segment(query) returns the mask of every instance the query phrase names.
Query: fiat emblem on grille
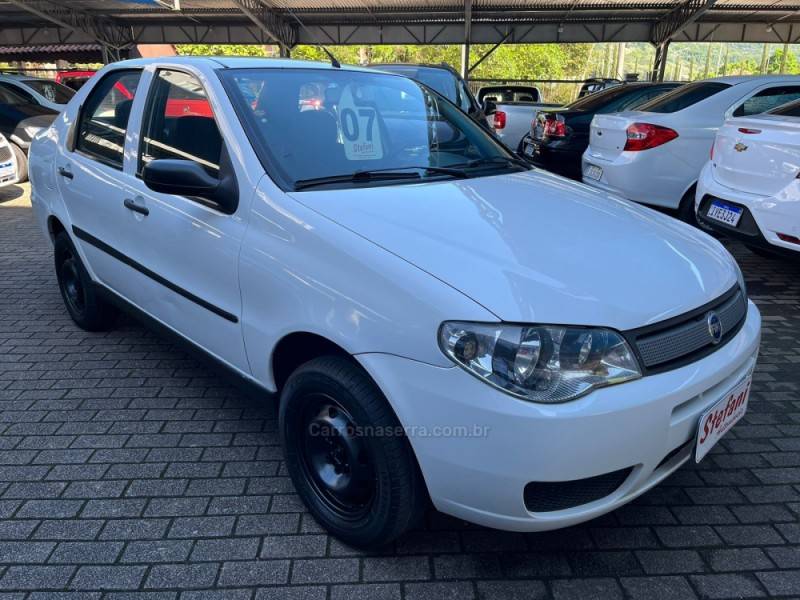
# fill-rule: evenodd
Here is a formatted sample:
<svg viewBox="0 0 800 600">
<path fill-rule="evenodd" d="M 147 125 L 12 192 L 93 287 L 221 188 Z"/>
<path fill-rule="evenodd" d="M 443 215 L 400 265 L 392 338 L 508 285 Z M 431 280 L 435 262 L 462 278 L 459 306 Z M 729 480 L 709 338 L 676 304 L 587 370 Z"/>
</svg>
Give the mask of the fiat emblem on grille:
<svg viewBox="0 0 800 600">
<path fill-rule="evenodd" d="M 707 313 L 706 318 L 707 325 L 712 344 L 719 344 L 722 338 L 722 324 L 716 312 L 712 311 Z"/>
</svg>

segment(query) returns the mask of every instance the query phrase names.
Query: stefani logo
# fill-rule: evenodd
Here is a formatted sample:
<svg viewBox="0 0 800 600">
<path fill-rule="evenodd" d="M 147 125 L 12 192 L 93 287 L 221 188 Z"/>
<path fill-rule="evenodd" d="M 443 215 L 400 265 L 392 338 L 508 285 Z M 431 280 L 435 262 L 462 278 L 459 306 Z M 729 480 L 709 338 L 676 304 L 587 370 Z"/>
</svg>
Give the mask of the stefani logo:
<svg viewBox="0 0 800 600">
<path fill-rule="evenodd" d="M 719 344 L 722 338 L 722 325 L 718 316 L 714 311 L 710 311 L 706 316 L 707 325 L 712 344 Z"/>
<path fill-rule="evenodd" d="M 734 145 L 734 149 L 738 152 L 742 152 L 747 150 L 748 146 L 740 142 L 739 142 Z"/>
</svg>

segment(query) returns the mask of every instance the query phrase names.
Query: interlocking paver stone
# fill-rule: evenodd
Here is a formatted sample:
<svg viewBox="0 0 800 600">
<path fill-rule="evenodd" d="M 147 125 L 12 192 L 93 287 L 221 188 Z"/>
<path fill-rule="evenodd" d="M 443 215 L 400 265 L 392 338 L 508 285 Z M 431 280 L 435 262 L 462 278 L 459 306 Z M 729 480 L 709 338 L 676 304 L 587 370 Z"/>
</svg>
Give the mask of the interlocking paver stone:
<svg viewBox="0 0 800 600">
<path fill-rule="evenodd" d="M 415 598 L 500 600 L 621 598 L 654 600 L 780 596 L 800 597 L 800 343 L 800 265 L 757 257 L 736 243 L 726 243 L 742 265 L 750 294 L 764 316 L 763 345 L 747 415 L 699 465 L 687 463 L 665 482 L 617 512 L 566 530 L 534 534 L 490 531 L 431 511 L 422 527 L 378 552 L 357 552 L 325 534 L 300 504 L 281 459 L 275 400 L 243 391 L 222 370 L 124 316 L 108 333 L 85 333 L 74 326 L 65 313 L 53 274 L 51 251 L 35 225 L 29 203 L 13 185 L 0 191 L 0 600 L 410 600 Z"/>
</svg>

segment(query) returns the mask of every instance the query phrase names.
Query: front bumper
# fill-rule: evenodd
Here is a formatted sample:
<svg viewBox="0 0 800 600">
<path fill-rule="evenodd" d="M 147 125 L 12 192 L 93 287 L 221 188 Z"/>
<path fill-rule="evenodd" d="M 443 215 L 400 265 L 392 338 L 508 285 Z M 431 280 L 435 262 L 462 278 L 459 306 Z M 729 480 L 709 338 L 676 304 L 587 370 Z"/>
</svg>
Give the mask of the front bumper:
<svg viewBox="0 0 800 600">
<path fill-rule="evenodd" d="M 714 353 L 687 366 L 596 391 L 575 401 L 554 405 L 536 404 L 516 399 L 494 389 L 459 368 L 442 368 L 388 354 L 362 354 L 357 357 L 388 397 L 411 442 L 434 505 L 441 511 L 484 526 L 517 531 L 539 531 L 569 526 L 601 515 L 626 503 L 661 481 L 691 456 L 700 415 L 754 369 L 759 345 L 761 319 L 756 306 L 749 302 L 746 322 L 734 338 Z M 629 468 L 631 472 L 614 492 L 588 503 L 548 512 L 530 512 L 522 496 L 528 482 L 564 482 L 594 477 Z"/>
<path fill-rule="evenodd" d="M 800 256 L 800 245 L 781 240 L 776 233 L 780 232 L 800 238 L 800 211 L 797 207 L 797 201 L 800 196 L 800 181 L 795 180 L 775 196 L 762 196 L 733 189 L 716 182 L 710 171 L 711 167 L 709 162 L 703 169 L 697 186 L 695 205 L 698 221 L 704 226 L 753 246 L 794 257 Z M 705 217 L 709 204 L 715 198 L 734 203 L 743 208 L 744 212 L 736 228 Z"/>
</svg>

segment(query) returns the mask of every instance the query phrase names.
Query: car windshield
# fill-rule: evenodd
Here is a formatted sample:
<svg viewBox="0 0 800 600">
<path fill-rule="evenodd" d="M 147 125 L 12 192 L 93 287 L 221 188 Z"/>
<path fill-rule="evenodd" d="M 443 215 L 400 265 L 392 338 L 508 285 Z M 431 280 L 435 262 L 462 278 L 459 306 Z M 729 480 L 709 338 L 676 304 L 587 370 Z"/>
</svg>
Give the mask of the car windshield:
<svg viewBox="0 0 800 600">
<path fill-rule="evenodd" d="M 74 96 L 75 92 L 73 89 L 53 81 L 36 79 L 28 79 L 21 82 L 31 88 L 51 102 L 58 104 L 66 104 Z"/>
<path fill-rule="evenodd" d="M 318 185 L 355 186 L 380 180 L 381 184 L 409 182 L 429 177 L 473 177 L 523 169 L 518 160 L 453 104 L 411 79 L 380 73 L 332 69 L 270 69 L 226 69 L 219 72 L 252 142 L 268 172 L 283 188 L 296 190 Z"/>
<path fill-rule="evenodd" d="M 568 110 L 582 110 L 591 111 L 605 104 L 622 95 L 629 94 L 634 87 L 626 85 L 616 85 L 616 86 L 587 95 L 582 97 L 565 107 Z"/>
<path fill-rule="evenodd" d="M 665 113 L 673 113 L 686 108 L 710 97 L 731 86 L 726 83 L 710 81 L 701 81 L 684 85 L 641 106 L 636 109 L 644 112 Z"/>
</svg>

